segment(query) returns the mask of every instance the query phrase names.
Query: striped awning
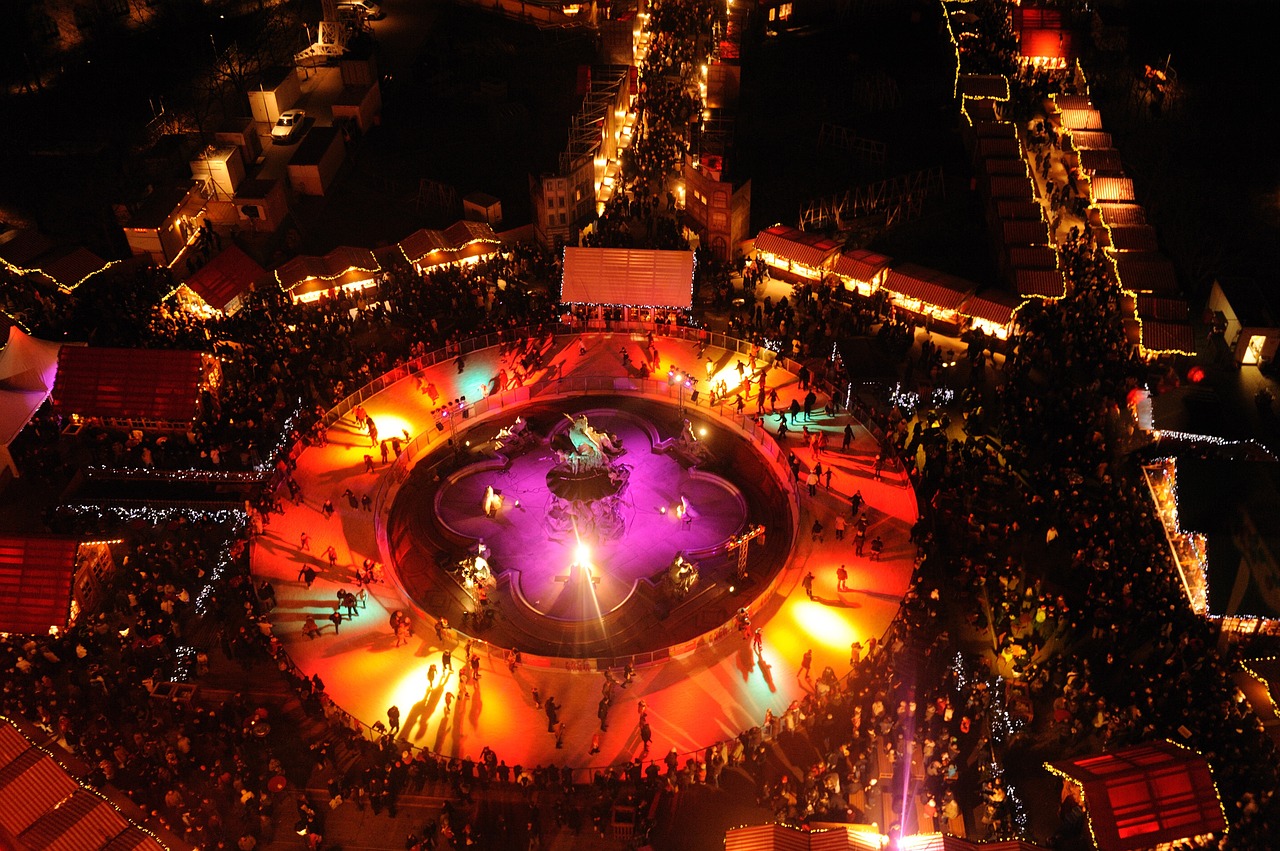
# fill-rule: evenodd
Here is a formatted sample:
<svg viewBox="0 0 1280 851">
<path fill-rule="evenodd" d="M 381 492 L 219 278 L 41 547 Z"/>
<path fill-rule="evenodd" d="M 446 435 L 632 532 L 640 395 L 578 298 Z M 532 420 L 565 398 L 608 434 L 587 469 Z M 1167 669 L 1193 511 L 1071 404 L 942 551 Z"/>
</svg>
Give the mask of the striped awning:
<svg viewBox="0 0 1280 851">
<path fill-rule="evenodd" d="M 1065 295 L 1065 279 L 1063 273 L 1059 270 L 1033 269 L 1017 269 L 1014 273 L 1016 291 L 1021 297 L 1060 298 Z"/>
<path fill-rule="evenodd" d="M 193 291 L 208 305 L 217 310 L 222 310 L 238 296 L 266 277 L 266 272 L 260 265 L 237 246 L 232 244 L 218 254 L 182 283 Z"/>
<path fill-rule="evenodd" d="M 794 228 L 782 225 L 775 225 L 760 232 L 756 237 L 754 244 L 756 251 L 771 254 L 782 259 L 814 269 L 822 269 L 840 249 L 840 244 L 822 234 L 805 232 Z"/>
<path fill-rule="evenodd" d="M 870 282 L 892 262 L 890 257 L 863 249 L 842 253 L 836 260 L 832 272 L 841 277 L 866 282 Z"/>
<path fill-rule="evenodd" d="M 74 538 L 29 535 L 25 536 L 0 535 L 0 632 L 24 634 L 48 634 L 50 627 L 66 628 L 69 618 L 76 558 L 79 542 Z"/>
<path fill-rule="evenodd" d="M 1012 294 L 999 290 L 987 290 L 982 293 L 970 297 L 963 307 L 962 312 L 976 319 L 980 319 L 1001 326 L 1007 326 L 1012 322 L 1014 310 L 1022 300 Z"/>
<path fill-rule="evenodd" d="M 1055 102 L 1059 108 L 1065 111 L 1069 109 L 1088 110 L 1093 109 L 1093 105 L 1088 95 L 1072 94 L 1058 94 L 1053 96 Z"/>
<path fill-rule="evenodd" d="M 9 724 L 0 724 L 6 738 L 16 736 L 26 744 L 25 748 L 0 767 L 0 825 L 9 835 L 18 835 L 39 821 L 44 814 L 56 807 L 79 789 L 79 785 L 60 768 L 48 755 L 36 748 Z"/>
<path fill-rule="evenodd" d="M 1089 130 L 1102 130 L 1102 119 L 1099 111 L 1092 109 L 1063 109 L 1061 117 L 1062 125 L 1072 131 L 1080 129 Z"/>
<path fill-rule="evenodd" d="M 930 269 L 912 264 L 904 264 L 889 271 L 883 288 L 904 297 L 917 300 L 925 304 L 945 310 L 958 310 L 977 287 L 971 282 Z"/>
</svg>

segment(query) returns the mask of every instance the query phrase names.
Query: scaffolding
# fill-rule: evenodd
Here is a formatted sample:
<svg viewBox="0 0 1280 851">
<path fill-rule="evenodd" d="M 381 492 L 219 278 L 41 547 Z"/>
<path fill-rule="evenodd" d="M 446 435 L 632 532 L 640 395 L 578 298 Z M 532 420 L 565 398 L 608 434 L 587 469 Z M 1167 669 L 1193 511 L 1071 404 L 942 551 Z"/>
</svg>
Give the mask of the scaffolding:
<svg viewBox="0 0 1280 851">
<path fill-rule="evenodd" d="M 800 209 L 799 228 L 804 231 L 830 229 L 844 231 L 852 228 L 855 221 L 883 217 L 884 228 L 919 218 L 923 213 L 924 199 L 936 194 L 945 194 L 943 171 L 941 166 L 894 177 L 837 195 L 811 201 Z"/>
</svg>

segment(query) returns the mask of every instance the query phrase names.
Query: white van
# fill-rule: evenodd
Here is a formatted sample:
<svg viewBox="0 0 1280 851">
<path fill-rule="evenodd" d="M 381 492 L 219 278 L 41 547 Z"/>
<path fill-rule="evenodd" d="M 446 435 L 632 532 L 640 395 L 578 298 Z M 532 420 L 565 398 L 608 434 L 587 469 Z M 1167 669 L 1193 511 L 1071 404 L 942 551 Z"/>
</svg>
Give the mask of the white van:
<svg viewBox="0 0 1280 851">
<path fill-rule="evenodd" d="M 338 5 L 339 10 L 347 10 L 361 14 L 366 18 L 375 20 L 383 18 L 385 14 L 377 4 L 371 0 L 342 0 Z"/>
</svg>

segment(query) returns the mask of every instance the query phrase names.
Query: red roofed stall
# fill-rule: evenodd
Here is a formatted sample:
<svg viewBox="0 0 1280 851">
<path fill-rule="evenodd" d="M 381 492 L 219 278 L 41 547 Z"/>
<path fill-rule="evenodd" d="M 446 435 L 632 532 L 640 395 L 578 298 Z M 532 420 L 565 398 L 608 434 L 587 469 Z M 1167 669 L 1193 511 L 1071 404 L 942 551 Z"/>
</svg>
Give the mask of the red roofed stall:
<svg viewBox="0 0 1280 851">
<path fill-rule="evenodd" d="M 839 243 L 821 234 L 805 232 L 779 223 L 762 231 L 755 238 L 754 245 L 757 256 L 774 269 L 813 280 L 821 280 L 825 272 L 829 270 L 840 249 Z"/>
<path fill-rule="evenodd" d="M 171 837 L 167 846 L 149 831 L 140 827 L 98 792 L 81 786 L 68 770 L 7 719 L 0 718 L 0 847 L 19 849 L 44 849 L 48 851 L 163 851 L 188 847 Z"/>
<path fill-rule="evenodd" d="M 1057 269 L 1036 269 L 1018 268 L 1013 271 L 1016 292 L 1021 297 L 1029 297 L 1055 299 L 1065 296 L 1065 278 L 1063 272 Z"/>
<path fill-rule="evenodd" d="M 76 538 L 48 536 L 0 536 L 0 632 L 23 634 L 47 634 L 52 627 L 62 630 L 77 619 L 79 612 L 97 609 L 106 592 L 114 562 L 107 542 L 80 543 Z"/>
<path fill-rule="evenodd" d="M 890 270 L 883 287 L 891 293 L 894 304 L 900 309 L 924 321 L 928 327 L 953 336 L 958 334 L 961 316 L 958 311 L 976 288 L 974 284 L 954 276 L 924 267 L 907 263 Z"/>
<path fill-rule="evenodd" d="M 1000 340 L 1007 339 L 1014 323 L 1014 312 L 1023 299 L 1003 290 L 989 289 L 968 298 L 961 311 L 969 318 L 970 326 Z"/>
<path fill-rule="evenodd" d="M 206 371 L 206 358 L 201 352 L 173 350 L 101 348 L 67 345 L 60 350 L 57 375 L 52 394 L 53 406 L 65 416 L 99 418 L 125 425 L 155 428 L 184 428 L 195 418 Z"/>
<path fill-rule="evenodd" d="M 882 285 L 892 260 L 887 256 L 864 249 L 858 249 L 840 254 L 835 261 L 832 271 L 843 283 L 846 289 L 855 291 L 864 296 L 869 296 Z"/>
<path fill-rule="evenodd" d="M 1046 763 L 1046 768 L 1064 778 L 1063 797 L 1076 796 L 1087 815 L 1098 851 L 1135 851 L 1221 831 L 1227 825 L 1207 761 L 1201 755 L 1167 741 L 1158 741 L 1104 754 Z"/>
<path fill-rule="evenodd" d="M 241 296 L 268 276 L 266 270 L 237 246 L 232 244 L 214 257 L 183 282 L 184 286 L 209 307 L 216 311 L 234 314 L 241 306 Z"/>
</svg>

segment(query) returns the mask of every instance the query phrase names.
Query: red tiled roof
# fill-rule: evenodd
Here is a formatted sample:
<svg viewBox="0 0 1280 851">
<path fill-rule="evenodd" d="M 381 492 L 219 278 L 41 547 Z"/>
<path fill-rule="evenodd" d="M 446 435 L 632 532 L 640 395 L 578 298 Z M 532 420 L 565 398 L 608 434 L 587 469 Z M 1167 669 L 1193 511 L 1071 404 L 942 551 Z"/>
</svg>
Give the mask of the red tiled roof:
<svg viewBox="0 0 1280 851">
<path fill-rule="evenodd" d="M 1135 254 L 1131 253 L 1122 253 L 1116 256 L 1116 265 L 1122 288 L 1137 293 L 1153 293 L 1159 295 L 1175 295 L 1179 292 L 1173 264 L 1158 254 L 1150 253 Z"/>
<path fill-rule="evenodd" d="M 0 233 L 0 260 L 17 267 L 24 268 L 32 267 L 34 260 L 54 247 L 54 243 L 37 230 L 28 228 L 16 228 Z"/>
<path fill-rule="evenodd" d="M 87 249 L 80 247 L 54 258 L 47 254 L 39 259 L 40 272 L 62 289 L 72 289 L 88 278 L 107 268 L 109 263 Z"/>
<path fill-rule="evenodd" d="M 994 202 L 997 216 L 1000 220 L 1023 220 L 1044 221 L 1043 207 L 1039 202 L 1031 200 L 1016 200 L 998 199 Z"/>
<path fill-rule="evenodd" d="M 52 395 L 53 403 L 62 413 L 109 418 L 139 418 L 178 422 L 189 422 L 196 414 L 203 369 L 203 357 L 200 352 L 175 350 L 94 348 L 68 345 L 61 348 L 57 376 Z"/>
<path fill-rule="evenodd" d="M 986 174 L 991 175 L 1028 177 L 1029 173 L 1026 161 L 1016 156 L 1014 157 L 993 157 L 982 160 L 981 165 Z"/>
<path fill-rule="evenodd" d="M 69 616 L 76 557 L 79 545 L 77 539 L 42 536 L 0 536 L 0 631 L 29 634 L 46 634 L 51 626 L 66 628 Z"/>
<path fill-rule="evenodd" d="M 44 849 L 48 851 L 164 851 L 165 847 L 152 835 L 133 824 L 97 793 L 81 787 L 68 771 L 6 719 L 0 718 L 0 834 L 19 843 L 17 847 Z"/>
<path fill-rule="evenodd" d="M 836 260 L 833 271 L 836 275 L 861 281 L 870 281 L 891 263 L 891 258 L 865 249 L 856 250 L 842 253 Z"/>
<path fill-rule="evenodd" d="M 1063 273 L 1059 270 L 1033 269 L 1020 269 L 1014 271 L 1016 290 L 1020 296 L 1029 297 L 1054 298 L 1060 298 L 1065 295 L 1065 281 Z"/>
<path fill-rule="evenodd" d="M 1134 851 L 1222 830 L 1226 824 L 1207 760 L 1198 754 L 1163 740 L 1102 754 L 1055 762 L 1050 766 L 1081 785 L 1093 837 L 1100 851 Z"/>
<path fill-rule="evenodd" d="M 1126 203 L 1103 202 L 1093 205 L 1108 226 L 1146 224 L 1146 218 L 1144 208 L 1138 204 Z"/>
<path fill-rule="evenodd" d="M 804 232 L 784 225 L 775 225 L 760 232 L 756 237 L 754 245 L 756 250 L 772 254 L 784 259 L 815 269 L 821 268 L 840 248 L 840 244 L 821 234 Z"/>
<path fill-rule="evenodd" d="M 1087 130 L 1101 130 L 1102 126 L 1101 114 L 1096 109 L 1062 109 L 1062 125 L 1072 130 L 1082 129 Z"/>
<path fill-rule="evenodd" d="M 1194 330 L 1190 324 L 1149 319 L 1143 321 L 1141 346 L 1145 349 L 1152 352 L 1177 351 L 1195 354 Z"/>
<path fill-rule="evenodd" d="M 1020 144 L 1017 139 L 987 137 L 978 139 L 977 154 L 980 159 L 997 158 L 1019 158 L 1021 154 Z"/>
<path fill-rule="evenodd" d="M 1008 121 L 979 121 L 974 124 L 974 130 L 977 138 L 998 138 L 1017 139 L 1017 129 L 1015 123 Z"/>
<path fill-rule="evenodd" d="M 1072 142 L 1078 150 L 1113 148 L 1112 135 L 1104 130 L 1072 130 L 1071 135 Z"/>
<path fill-rule="evenodd" d="M 988 290 L 970 297 L 963 307 L 962 312 L 972 317 L 984 320 L 999 325 L 1008 325 L 1012 320 L 1013 312 L 1021 300 L 1012 294 L 999 290 Z"/>
<path fill-rule="evenodd" d="M 961 74 L 958 81 L 959 94 L 975 99 L 988 98 L 1003 100 L 1009 98 L 1010 92 L 1008 80 L 1002 75 Z"/>
<path fill-rule="evenodd" d="M 192 290 L 211 307 L 222 311 L 235 297 L 245 292 L 253 285 L 266 277 L 266 270 L 233 243 L 215 256 L 184 282 Z"/>
<path fill-rule="evenodd" d="M 1136 311 L 1138 316 L 1145 321 L 1151 319 L 1178 322 L 1188 322 L 1190 315 L 1190 306 L 1184 299 L 1153 296 L 1149 295 L 1138 295 L 1137 300 Z"/>
<path fill-rule="evenodd" d="M 926 304 L 948 310 L 958 310 L 976 287 L 971 282 L 930 269 L 912 264 L 904 264 L 889 271 L 884 288 L 908 298 L 914 298 Z"/>
<path fill-rule="evenodd" d="M 1014 220 L 1002 221 L 1001 233 L 1004 246 L 1025 246 L 1048 245 L 1049 240 L 1048 226 L 1042 221 Z"/>
<path fill-rule="evenodd" d="M 1016 269 L 1043 269 L 1054 270 L 1058 268 L 1057 250 L 1050 246 L 1034 246 L 1030 247 L 1016 246 L 1008 248 L 1009 267 Z"/>
<path fill-rule="evenodd" d="M 1091 189 L 1094 200 L 1100 202 L 1132 202 L 1136 200 L 1132 179 L 1117 177 L 1096 176 L 1091 179 Z"/>
<path fill-rule="evenodd" d="M 1112 148 L 1099 148 L 1095 149 L 1080 149 L 1079 154 L 1080 166 L 1083 170 L 1101 175 L 1121 176 L 1124 170 L 1119 150 Z"/>
<path fill-rule="evenodd" d="M 1031 181 L 1028 177 L 998 176 L 992 176 L 988 180 L 989 197 L 997 199 L 1031 200 L 1035 197 Z"/>
<path fill-rule="evenodd" d="M 1131 251 L 1154 252 L 1158 250 L 1158 243 L 1155 229 L 1149 225 L 1141 224 L 1139 225 L 1112 225 L 1110 229 L 1112 248 L 1117 251 Z"/>
</svg>

